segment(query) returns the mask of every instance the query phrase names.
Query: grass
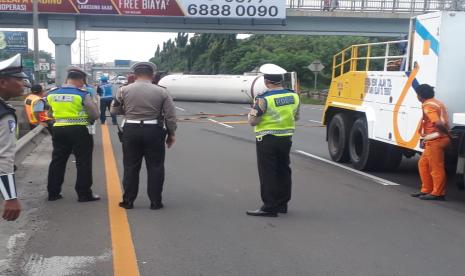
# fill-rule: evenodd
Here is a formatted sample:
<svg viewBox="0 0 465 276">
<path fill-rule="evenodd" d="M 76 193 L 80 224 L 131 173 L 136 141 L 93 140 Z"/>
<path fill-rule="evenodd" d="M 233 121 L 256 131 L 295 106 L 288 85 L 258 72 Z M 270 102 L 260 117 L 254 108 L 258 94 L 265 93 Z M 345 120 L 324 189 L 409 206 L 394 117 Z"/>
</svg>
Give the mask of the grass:
<svg viewBox="0 0 465 276">
<path fill-rule="evenodd" d="M 301 103 L 304 104 L 319 105 L 323 105 L 324 103 L 324 101 L 317 99 L 312 98 L 305 95 L 301 95 L 300 100 L 301 98 Z"/>
</svg>

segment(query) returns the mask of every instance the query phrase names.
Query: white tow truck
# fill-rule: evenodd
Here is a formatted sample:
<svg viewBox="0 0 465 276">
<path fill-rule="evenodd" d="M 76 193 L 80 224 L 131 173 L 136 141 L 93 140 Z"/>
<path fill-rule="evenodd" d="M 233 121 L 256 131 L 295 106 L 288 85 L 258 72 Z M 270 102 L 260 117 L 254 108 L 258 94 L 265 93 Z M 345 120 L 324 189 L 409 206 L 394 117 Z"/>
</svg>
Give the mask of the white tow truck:
<svg viewBox="0 0 465 276">
<path fill-rule="evenodd" d="M 324 112 L 323 121 L 327 128 L 328 147 L 331 158 L 338 162 L 351 162 L 356 169 L 365 170 L 392 170 L 398 168 L 403 156 L 410 157 L 423 151 L 419 146 L 420 135 L 419 130 L 422 115 L 421 105 L 417 98 L 414 88 L 421 84 L 429 84 L 435 87 L 436 98 L 445 104 L 449 112 L 454 136 L 452 148 L 449 152 L 449 160 L 459 160 L 456 167 L 458 183 L 463 186 L 465 125 L 465 12 L 453 11 L 444 11 L 422 15 L 412 18 L 408 37 L 404 40 L 357 45 L 353 45 L 334 56 L 333 65 L 333 77 Z"/>
</svg>

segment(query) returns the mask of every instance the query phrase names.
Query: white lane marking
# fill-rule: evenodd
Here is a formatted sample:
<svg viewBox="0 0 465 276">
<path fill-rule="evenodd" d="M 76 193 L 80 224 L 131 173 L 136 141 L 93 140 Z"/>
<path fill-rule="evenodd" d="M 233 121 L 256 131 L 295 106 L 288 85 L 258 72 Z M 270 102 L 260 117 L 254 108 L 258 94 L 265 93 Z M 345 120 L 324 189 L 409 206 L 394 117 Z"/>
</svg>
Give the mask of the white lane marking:
<svg viewBox="0 0 465 276">
<path fill-rule="evenodd" d="M 181 111 L 187 111 L 184 109 L 176 106 L 175 108 Z"/>
<path fill-rule="evenodd" d="M 300 150 L 296 150 L 295 152 L 304 156 L 306 156 L 326 163 L 342 168 L 351 172 L 357 174 L 374 181 L 384 186 L 399 186 L 400 184 L 393 182 L 387 180 L 358 170 L 348 167 L 332 161 L 326 159 Z"/>
<path fill-rule="evenodd" d="M 313 120 L 307 120 L 310 122 L 321 124 L 323 123 L 321 121 Z"/>
<path fill-rule="evenodd" d="M 25 264 L 23 269 L 27 276 L 36 276 L 59 275 L 67 276 L 70 275 L 83 275 L 92 274 L 89 272 L 95 270 L 95 267 L 98 262 L 106 262 L 111 261 L 112 254 L 110 250 L 108 250 L 100 256 L 57 256 L 47 257 L 37 254 L 31 254 Z"/>
<path fill-rule="evenodd" d="M 220 122 L 212 119 L 207 119 L 210 121 L 218 124 L 223 126 L 227 128 L 235 128 L 231 126 Z"/>
</svg>

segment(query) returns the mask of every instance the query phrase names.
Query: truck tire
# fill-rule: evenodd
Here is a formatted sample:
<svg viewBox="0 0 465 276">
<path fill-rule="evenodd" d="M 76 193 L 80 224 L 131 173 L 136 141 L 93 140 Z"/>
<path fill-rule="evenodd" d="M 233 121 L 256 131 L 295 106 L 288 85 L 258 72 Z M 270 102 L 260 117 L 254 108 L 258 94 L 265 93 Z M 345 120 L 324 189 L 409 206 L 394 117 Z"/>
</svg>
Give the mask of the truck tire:
<svg viewBox="0 0 465 276">
<path fill-rule="evenodd" d="M 376 141 L 369 139 L 368 134 L 368 130 L 367 123 L 365 118 L 358 118 L 354 123 L 350 132 L 349 141 L 349 156 L 354 168 L 360 170 L 377 170 L 382 166 L 381 162 L 384 158 L 382 150 L 382 144 Z"/>
<path fill-rule="evenodd" d="M 393 171 L 397 169 L 401 163 L 403 156 L 403 152 L 399 147 L 392 145 L 388 144 L 384 144 L 382 152 L 384 153 L 383 155 L 383 159 L 381 159 L 381 162 L 380 169 L 388 171 Z"/>
<path fill-rule="evenodd" d="M 342 113 L 338 113 L 332 118 L 328 126 L 328 148 L 330 156 L 333 161 L 342 163 L 350 160 L 349 156 L 348 147 L 349 136 L 350 124 L 349 115 Z"/>
</svg>

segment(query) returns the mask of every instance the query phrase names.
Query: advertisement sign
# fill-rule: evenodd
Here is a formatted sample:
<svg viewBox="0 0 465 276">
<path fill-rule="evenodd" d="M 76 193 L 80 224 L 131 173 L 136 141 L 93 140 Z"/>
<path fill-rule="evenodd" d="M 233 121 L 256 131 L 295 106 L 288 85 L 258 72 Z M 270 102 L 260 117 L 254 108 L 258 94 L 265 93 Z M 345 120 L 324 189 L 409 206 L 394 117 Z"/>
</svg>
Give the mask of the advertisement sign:
<svg viewBox="0 0 465 276">
<path fill-rule="evenodd" d="M 283 19 L 286 15 L 286 0 L 47 0 L 45 1 L 39 1 L 39 12 L 44 13 L 79 14 L 120 15 L 147 16 L 166 16 L 202 18 L 270 18 Z M 24 0 L 0 0 L 0 12 L 21 12 L 32 13 L 32 1 Z"/>
<path fill-rule="evenodd" d="M 12 31 L 0 31 L 0 50 L 1 50 L 18 53 L 27 53 L 28 51 L 28 33 L 26 32 Z"/>
</svg>

